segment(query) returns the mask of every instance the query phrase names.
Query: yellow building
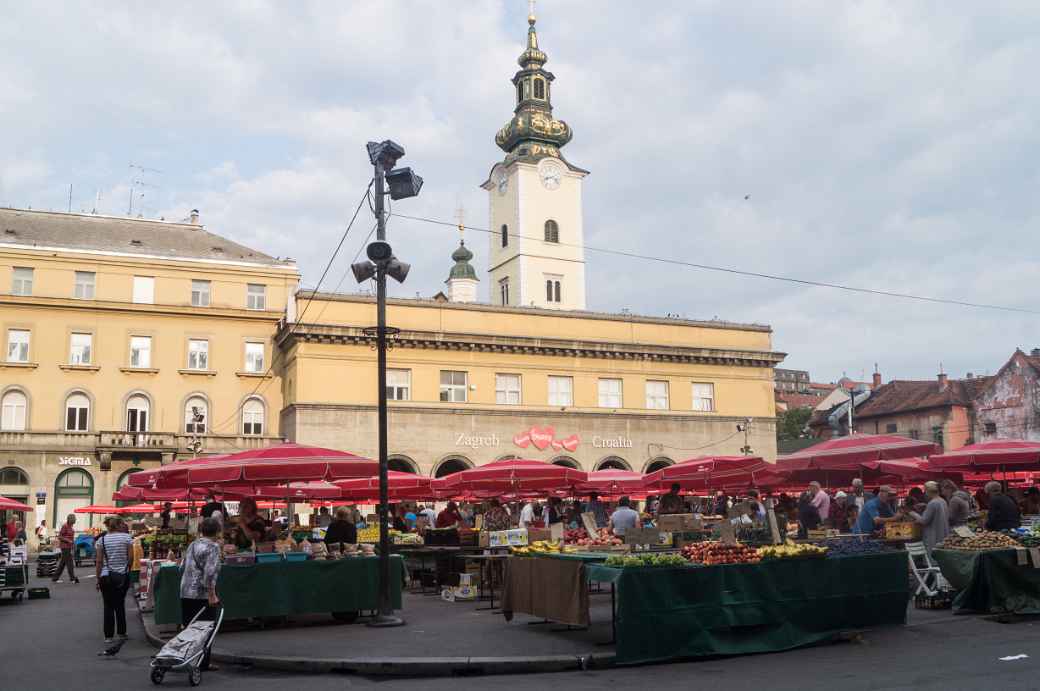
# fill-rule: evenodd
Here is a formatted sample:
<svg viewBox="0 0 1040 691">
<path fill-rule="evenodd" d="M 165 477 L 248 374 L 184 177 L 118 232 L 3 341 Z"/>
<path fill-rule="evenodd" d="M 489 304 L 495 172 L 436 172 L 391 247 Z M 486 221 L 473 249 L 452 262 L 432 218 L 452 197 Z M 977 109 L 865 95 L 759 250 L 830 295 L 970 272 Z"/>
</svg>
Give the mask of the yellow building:
<svg viewBox="0 0 1040 691">
<path fill-rule="evenodd" d="M 644 471 L 706 453 L 738 454 L 747 441 L 756 454 L 776 456 L 773 368 L 784 356 L 772 351 L 770 327 L 587 312 L 581 190 L 588 172 L 565 160 L 560 151 L 572 138 L 572 128 L 552 115 L 552 74 L 543 68 L 549 57 L 540 49 L 532 15 L 519 70 L 511 80 L 516 93 L 514 115 L 494 140 L 505 153 L 482 186 L 488 193 L 491 228 L 488 304 L 477 304 L 479 282 L 470 251 L 462 245 L 453 252 L 446 293 L 441 300 L 390 300 L 388 324 L 401 330 L 389 355 L 388 383 L 391 460 L 395 469 L 438 476 L 508 456 L 537 458 L 590 470 L 613 467 Z M 276 342 L 284 354 L 282 432 L 288 439 L 376 455 L 377 373 L 373 339 L 364 329 L 376 324 L 375 305 L 371 296 L 305 294 L 314 323 L 281 326 Z M 736 429 L 750 419 L 749 433 Z"/>
<path fill-rule="evenodd" d="M 38 505 L 36 520 L 46 519 L 50 527 L 79 504 L 106 503 L 131 472 L 192 455 L 191 444 L 197 436 L 204 454 L 265 444 L 277 437 L 278 414 L 282 407 L 280 386 L 272 383 L 273 336 L 281 319 L 294 319 L 294 298 L 300 277 L 293 261 L 275 259 L 206 231 L 194 211 L 189 222 L 177 223 L 88 215 L 0 209 L 0 334 L 4 348 L 0 362 L 0 494 Z"/>
</svg>

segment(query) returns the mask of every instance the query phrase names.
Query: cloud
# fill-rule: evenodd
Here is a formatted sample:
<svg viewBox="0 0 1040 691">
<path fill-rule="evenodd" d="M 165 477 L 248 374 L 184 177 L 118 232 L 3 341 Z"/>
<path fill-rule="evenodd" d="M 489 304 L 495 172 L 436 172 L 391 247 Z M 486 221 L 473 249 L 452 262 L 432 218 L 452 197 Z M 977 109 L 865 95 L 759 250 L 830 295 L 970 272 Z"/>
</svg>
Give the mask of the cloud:
<svg viewBox="0 0 1040 691">
<path fill-rule="evenodd" d="M 1024 80 L 1040 57 L 1040 10 L 1032 3 L 834 2 L 729 3 L 712 0 L 633 3 L 563 0 L 540 9 L 539 36 L 554 75 L 554 111 L 576 131 L 566 157 L 591 171 L 584 192 L 586 244 L 762 273 L 969 301 L 1028 307 L 1040 249 L 1036 123 L 1040 100 Z M 0 32 L 0 128 L 9 138 L 0 152 L 0 202 L 64 209 L 72 182 L 76 208 L 92 208 L 100 191 L 104 212 L 125 213 L 130 185 L 141 183 L 138 207 L 147 215 L 181 218 L 197 207 L 207 227 L 271 254 L 296 257 L 309 285 L 315 284 L 370 178 L 363 147 L 368 139 L 391 137 L 406 146 L 406 160 L 427 180 L 421 197 L 394 205 L 401 213 L 450 220 L 461 202 L 470 225 L 487 226 L 487 198 L 477 186 L 501 155 L 492 138 L 513 112 L 511 79 L 526 31 L 524 3 L 486 0 L 465 5 L 414 0 L 380 3 L 189 2 L 155 7 L 13 5 Z M 646 262 L 588 251 L 589 308 L 770 323 L 790 366 L 809 369 L 823 381 L 880 367 L 886 376 L 931 377 L 941 360 L 950 373 L 994 371 L 1015 346 L 1030 347 L 1039 340 L 1032 316 L 933 304 Z M 414 269 L 398 295 L 432 294 L 442 287 L 458 235 L 452 228 L 392 218 L 389 239 Z M 347 267 L 372 224 L 365 208 L 327 280 L 353 290 Z M 487 237 L 468 232 L 476 267 L 486 267 Z M 130 163 L 163 171 L 141 174 Z"/>
</svg>

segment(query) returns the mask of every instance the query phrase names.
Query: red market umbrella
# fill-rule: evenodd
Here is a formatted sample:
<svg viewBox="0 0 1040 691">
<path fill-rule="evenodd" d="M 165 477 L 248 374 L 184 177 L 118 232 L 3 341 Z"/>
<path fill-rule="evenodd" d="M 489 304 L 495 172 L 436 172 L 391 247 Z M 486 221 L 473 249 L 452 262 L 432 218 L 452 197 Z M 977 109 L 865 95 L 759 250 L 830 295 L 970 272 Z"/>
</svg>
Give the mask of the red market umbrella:
<svg viewBox="0 0 1040 691">
<path fill-rule="evenodd" d="M 955 469 L 975 473 L 1005 470 L 1014 471 L 1040 470 L 1040 442 L 1021 440 L 1000 440 L 973 444 L 939 455 L 931 457 L 929 461 L 933 467 L 940 469 Z"/>
<path fill-rule="evenodd" d="M 109 514 L 113 515 L 119 512 L 119 508 L 114 506 L 100 505 L 89 505 L 87 506 L 79 507 L 73 510 L 73 513 L 81 514 Z M 1 505 L 0 508 L 4 508 Z"/>
<path fill-rule="evenodd" d="M 33 511 L 32 507 L 12 499 L 0 496 L 0 510 L 24 511 Z"/>
<path fill-rule="evenodd" d="M 944 479 L 950 479 L 960 484 L 963 480 L 962 473 L 950 471 L 935 467 L 930 461 L 919 458 L 912 458 L 903 460 L 870 462 L 862 464 L 865 468 L 878 472 L 884 476 L 892 476 L 903 482 L 915 482 L 938 481 Z"/>
<path fill-rule="evenodd" d="M 939 446 L 935 443 L 891 435 L 855 435 L 830 439 L 792 454 L 781 456 L 777 459 L 777 467 L 782 470 L 828 469 L 845 468 L 867 462 L 910 458 L 939 452 Z"/>
<path fill-rule="evenodd" d="M 161 474 L 169 472 L 165 469 L 175 466 L 182 469 L 191 466 L 201 465 L 210 463 L 225 457 L 225 455 L 221 454 L 219 455 L 205 456 L 177 461 L 175 463 L 148 470 L 144 470 L 133 473 L 127 478 L 127 484 L 120 491 L 126 490 L 129 487 L 136 487 L 152 489 L 154 490 L 156 478 Z"/>
<path fill-rule="evenodd" d="M 641 474 L 633 471 L 614 469 L 606 469 L 588 473 L 588 479 L 574 486 L 574 493 L 581 495 L 590 494 L 616 496 L 645 492 L 644 479 Z"/>
<path fill-rule="evenodd" d="M 248 483 L 260 485 L 365 477 L 378 473 L 378 462 L 346 452 L 325 448 L 287 443 L 265 448 L 249 450 L 212 459 L 203 460 L 197 459 L 171 464 L 149 472 L 150 476 L 140 480 L 136 477 L 145 473 L 136 473 L 130 476 L 130 483 L 139 486 L 151 485 L 157 488 L 173 488 L 199 486 L 212 486 L 229 483 Z"/>
<path fill-rule="evenodd" d="M 411 473 L 389 470 L 388 475 L 388 482 L 389 498 L 394 501 L 418 499 L 423 499 L 434 496 L 431 486 L 432 479 Z M 356 500 L 371 499 L 378 499 L 379 493 L 379 476 L 339 480 L 334 483 L 342 492 L 342 497 Z"/>
<path fill-rule="evenodd" d="M 537 460 L 525 459 L 511 459 L 498 461 L 452 474 L 432 481 L 431 488 L 438 493 L 460 493 L 486 491 L 505 493 L 540 490 L 546 492 L 570 488 L 587 480 L 587 473 L 578 470 Z"/>
<path fill-rule="evenodd" d="M 204 488 L 164 489 L 160 490 L 143 487 L 135 487 L 127 485 L 121 488 L 111 496 L 114 501 L 134 501 L 138 502 L 151 501 L 178 501 L 194 499 L 199 500 L 204 500 L 209 492 Z"/>
<path fill-rule="evenodd" d="M 252 496 L 259 498 L 265 498 L 289 500 L 297 502 L 306 502 L 310 500 L 333 499 L 340 499 L 343 495 L 341 488 L 335 484 L 323 481 L 314 481 L 310 482 L 295 482 L 284 485 L 278 485 L 256 486 Z"/>
<path fill-rule="evenodd" d="M 706 456 L 692 459 L 666 467 L 644 476 L 644 488 L 648 491 L 668 491 L 672 484 L 678 483 L 685 491 L 705 491 L 737 486 L 749 486 L 756 483 L 755 475 L 773 469 L 772 465 L 765 462 L 760 456 Z"/>
<path fill-rule="evenodd" d="M 162 511 L 162 505 L 146 503 L 139 504 L 123 507 L 115 508 L 113 512 L 121 515 L 126 514 L 152 514 Z"/>
</svg>

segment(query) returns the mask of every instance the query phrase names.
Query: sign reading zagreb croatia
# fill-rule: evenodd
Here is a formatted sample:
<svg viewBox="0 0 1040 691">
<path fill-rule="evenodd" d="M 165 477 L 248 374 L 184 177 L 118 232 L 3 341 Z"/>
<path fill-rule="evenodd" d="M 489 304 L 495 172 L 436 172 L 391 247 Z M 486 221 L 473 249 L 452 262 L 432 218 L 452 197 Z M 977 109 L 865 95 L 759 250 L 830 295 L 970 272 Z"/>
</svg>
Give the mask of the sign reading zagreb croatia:
<svg viewBox="0 0 1040 691">
<path fill-rule="evenodd" d="M 550 426 L 541 427 L 533 426 L 514 435 L 512 441 L 515 446 L 524 449 L 532 447 L 540 451 L 550 448 L 555 451 L 576 451 L 581 442 L 581 437 L 575 433 L 559 440 L 554 428 Z M 502 446 L 502 439 L 495 433 L 482 435 L 459 433 L 455 441 L 455 446 L 470 448 L 498 448 Z M 591 438 L 593 448 L 618 449 L 633 448 L 634 444 L 631 438 L 621 435 L 606 437 L 595 435 Z"/>
</svg>

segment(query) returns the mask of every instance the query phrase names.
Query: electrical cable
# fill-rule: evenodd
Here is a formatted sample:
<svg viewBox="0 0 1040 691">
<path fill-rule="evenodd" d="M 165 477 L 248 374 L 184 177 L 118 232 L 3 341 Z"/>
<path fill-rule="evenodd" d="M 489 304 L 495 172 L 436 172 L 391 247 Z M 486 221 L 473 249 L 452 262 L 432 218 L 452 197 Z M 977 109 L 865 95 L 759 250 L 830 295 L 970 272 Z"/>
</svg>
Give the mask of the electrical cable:
<svg viewBox="0 0 1040 691">
<path fill-rule="evenodd" d="M 653 256 L 630 251 L 602 248 L 574 243 L 556 242 L 556 245 L 580 248 L 588 251 L 634 259 L 649 261 L 703 270 L 791 283 L 813 287 L 829 288 L 851 292 L 920 301 L 929 303 L 1030 314 L 1040 314 L 1040 310 L 943 298 L 938 298 L 894 291 L 853 286 L 823 281 L 819 281 L 698 263 L 678 259 Z M 459 224 L 430 218 L 395 214 L 404 219 L 457 228 Z M 501 235 L 500 231 L 465 225 L 464 228 L 493 235 Z M 517 237 L 543 243 L 544 238 L 513 234 Z"/>
</svg>

